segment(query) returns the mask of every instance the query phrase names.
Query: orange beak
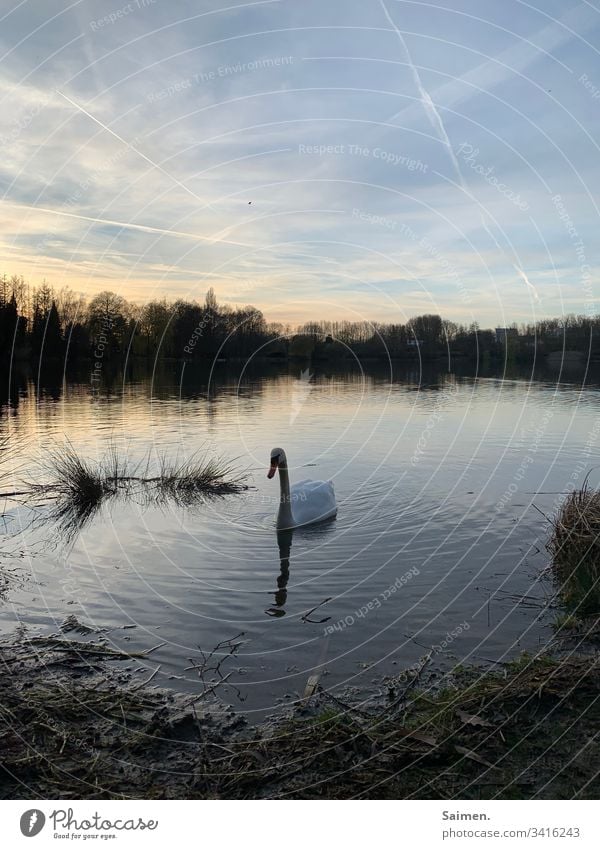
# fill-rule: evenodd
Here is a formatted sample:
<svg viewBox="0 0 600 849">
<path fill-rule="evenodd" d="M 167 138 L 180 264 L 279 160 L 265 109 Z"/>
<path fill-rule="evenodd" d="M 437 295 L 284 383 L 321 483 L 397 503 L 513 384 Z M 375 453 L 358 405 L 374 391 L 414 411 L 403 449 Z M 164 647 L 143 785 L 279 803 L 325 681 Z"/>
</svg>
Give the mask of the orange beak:
<svg viewBox="0 0 600 849">
<path fill-rule="evenodd" d="M 270 479 L 275 475 L 278 465 L 278 463 L 277 459 L 272 459 L 271 462 L 270 467 L 266 476 Z"/>
</svg>

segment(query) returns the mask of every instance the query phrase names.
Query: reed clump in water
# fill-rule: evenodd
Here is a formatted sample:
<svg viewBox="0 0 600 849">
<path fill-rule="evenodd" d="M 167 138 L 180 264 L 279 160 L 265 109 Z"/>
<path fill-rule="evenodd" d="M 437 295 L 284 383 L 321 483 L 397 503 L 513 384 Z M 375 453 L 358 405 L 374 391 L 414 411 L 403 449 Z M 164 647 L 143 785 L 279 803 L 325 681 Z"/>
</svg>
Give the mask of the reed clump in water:
<svg viewBox="0 0 600 849">
<path fill-rule="evenodd" d="M 245 477 L 235 472 L 234 468 L 217 458 L 196 457 L 183 461 L 175 461 L 159 458 L 157 474 L 151 475 L 149 458 L 133 466 L 129 465 L 114 446 L 110 447 L 105 457 L 94 463 L 80 456 L 71 445 L 67 444 L 51 453 L 47 466 L 50 480 L 40 484 L 32 484 L 32 491 L 52 495 L 58 499 L 61 510 L 70 510 L 83 518 L 95 511 L 105 499 L 118 495 L 133 496 L 141 495 L 148 502 L 164 502 L 170 498 L 184 506 L 209 497 L 216 497 L 237 493 L 246 489 Z"/>
<path fill-rule="evenodd" d="M 600 492 L 589 487 L 586 479 L 582 488 L 569 494 L 552 522 L 552 534 L 547 546 L 552 558 L 552 564 L 555 575 L 560 584 L 560 594 L 566 606 L 578 615 L 588 615 L 600 612 Z"/>
<path fill-rule="evenodd" d="M 107 459 L 96 465 L 77 454 L 71 444 L 67 445 L 51 453 L 48 465 L 51 473 L 51 480 L 47 483 L 33 485 L 35 489 L 51 493 L 83 515 L 94 508 L 106 497 L 115 493 L 118 479 L 119 468 L 113 467 L 111 460 L 117 461 L 117 457 L 110 451 Z"/>
<path fill-rule="evenodd" d="M 190 507 L 210 499 L 238 493 L 248 488 L 245 475 L 237 473 L 232 466 L 218 458 L 197 455 L 185 461 L 169 460 L 160 457 L 152 464 L 150 456 L 132 465 L 114 446 L 110 446 L 102 459 L 91 461 L 79 455 L 69 442 L 50 453 L 42 468 L 43 482 L 29 480 L 25 492 L 3 493 L 7 496 L 27 496 L 29 501 L 49 500 L 54 502 L 54 507 L 37 521 L 57 523 L 65 539 L 71 539 L 90 521 L 105 502 L 120 497 L 133 499 L 145 506 L 166 504 L 170 499 L 182 507 Z"/>
<path fill-rule="evenodd" d="M 154 483 L 156 500 L 166 500 L 170 499 L 183 506 L 189 505 L 208 495 L 216 497 L 240 492 L 246 489 L 245 478 L 237 473 L 233 467 L 215 458 L 202 459 L 194 457 L 182 461 L 161 459 L 159 476 L 154 479 L 150 478 L 146 479 L 149 483 Z"/>
</svg>

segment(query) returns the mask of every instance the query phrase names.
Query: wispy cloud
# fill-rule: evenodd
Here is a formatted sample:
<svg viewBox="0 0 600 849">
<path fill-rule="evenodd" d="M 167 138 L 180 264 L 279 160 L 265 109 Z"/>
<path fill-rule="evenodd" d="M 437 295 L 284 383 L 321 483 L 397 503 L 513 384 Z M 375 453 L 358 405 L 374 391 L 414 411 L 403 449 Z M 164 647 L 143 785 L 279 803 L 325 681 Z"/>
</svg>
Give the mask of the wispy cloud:
<svg viewBox="0 0 600 849">
<path fill-rule="evenodd" d="M 600 37 L 600 14 L 590 4 L 566 0 L 553 20 L 549 10 L 511 1 L 467 0 L 459 9 L 382 0 L 349 5 L 345 0 L 235 4 L 199 13 L 193 0 L 154 3 L 109 25 L 90 26 L 107 12 L 96 0 L 67 7 L 31 0 L 3 18 L 0 37 L 0 99 L 5 117 L 0 130 L 3 158 L 0 168 L 0 271 L 93 291 L 109 286 L 141 300 L 157 291 L 176 297 L 214 285 L 218 297 L 253 303 L 274 319 L 290 322 L 333 313 L 352 320 L 404 320 L 419 311 L 438 311 L 456 320 L 492 323 L 526 319 L 545 310 L 582 310 L 581 250 L 593 274 L 600 264 L 595 199 L 600 192 L 595 101 L 578 76 L 600 86 L 594 45 Z M 463 141 L 482 151 L 476 167 L 493 167 L 494 184 L 458 162 L 454 150 Z M 548 194 L 560 193 L 584 247 L 577 249 Z M 528 202 L 526 214 L 503 193 L 503 184 Z"/>
</svg>

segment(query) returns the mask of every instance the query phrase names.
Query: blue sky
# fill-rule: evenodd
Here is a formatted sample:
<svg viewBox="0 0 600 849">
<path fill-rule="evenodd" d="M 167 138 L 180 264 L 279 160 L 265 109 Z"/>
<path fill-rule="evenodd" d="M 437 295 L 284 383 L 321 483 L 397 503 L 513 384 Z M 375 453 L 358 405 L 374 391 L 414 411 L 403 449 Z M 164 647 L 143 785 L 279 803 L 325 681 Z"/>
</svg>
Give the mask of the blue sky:
<svg viewBox="0 0 600 849">
<path fill-rule="evenodd" d="M 268 319 L 294 322 L 315 317 L 401 321 L 425 311 L 487 326 L 577 312 L 594 313 L 599 264 L 600 7 L 576 0 L 407 2 L 400 0 L 278 0 L 240 4 L 178 0 L 22 0 L 0 0 L 0 97 L 4 119 L 0 125 L 0 271 L 92 294 L 107 287 L 139 302 L 158 297 L 198 297 L 213 285 L 219 300 L 259 306 Z"/>
</svg>

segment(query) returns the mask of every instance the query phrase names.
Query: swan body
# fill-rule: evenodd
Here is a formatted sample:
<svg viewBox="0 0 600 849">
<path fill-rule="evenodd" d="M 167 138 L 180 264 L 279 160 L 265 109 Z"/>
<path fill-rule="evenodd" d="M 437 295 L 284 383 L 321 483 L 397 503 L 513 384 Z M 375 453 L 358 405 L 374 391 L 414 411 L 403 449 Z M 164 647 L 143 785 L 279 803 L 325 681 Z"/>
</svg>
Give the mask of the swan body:
<svg viewBox="0 0 600 849">
<path fill-rule="evenodd" d="M 271 451 L 271 464 L 267 477 L 272 478 L 279 469 L 280 489 L 280 503 L 276 523 L 278 529 L 291 528 L 303 526 L 328 519 L 336 515 L 337 509 L 334 487 L 332 481 L 301 480 L 290 487 L 286 455 L 283 449 L 276 448 Z"/>
</svg>

